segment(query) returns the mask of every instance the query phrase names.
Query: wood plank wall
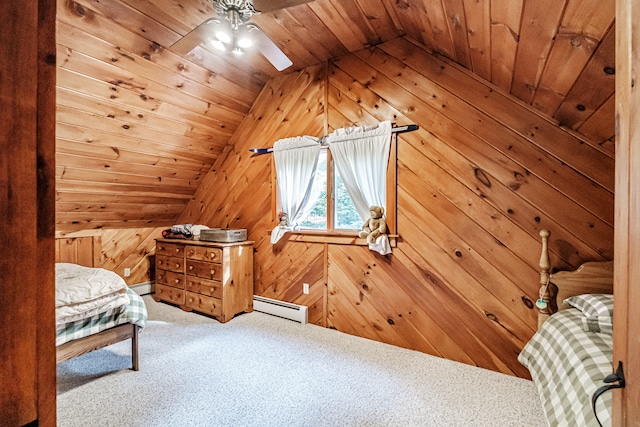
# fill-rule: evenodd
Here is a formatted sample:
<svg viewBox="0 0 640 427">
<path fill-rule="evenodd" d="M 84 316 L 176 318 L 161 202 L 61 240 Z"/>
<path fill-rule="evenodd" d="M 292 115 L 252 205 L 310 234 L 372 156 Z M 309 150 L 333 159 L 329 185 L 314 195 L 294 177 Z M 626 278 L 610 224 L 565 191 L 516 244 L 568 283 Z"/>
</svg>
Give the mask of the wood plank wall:
<svg viewBox="0 0 640 427">
<path fill-rule="evenodd" d="M 155 239 L 160 237 L 163 226 L 159 228 L 139 228 L 96 230 L 90 230 L 65 234 L 58 231 L 56 236 L 55 249 L 55 262 L 69 262 L 92 267 L 101 267 L 115 272 L 121 276 L 129 286 L 154 281 Z M 130 268 L 130 277 L 124 277 L 124 268 Z"/>
<path fill-rule="evenodd" d="M 584 261 L 613 258 L 613 206 L 614 162 L 612 152 L 561 128 L 504 92 L 402 37 L 380 46 L 341 57 L 325 67 L 314 67 L 270 81 L 231 140 L 232 144 L 218 159 L 178 221 L 248 229 L 250 239 L 255 240 L 255 294 L 310 306 L 310 318 L 318 325 L 526 378 L 529 374 L 516 360 L 517 354 L 536 328 L 536 315 L 532 307 L 538 292 L 539 229 L 550 229 L 553 264 L 559 267 L 576 267 Z M 251 156 L 247 150 L 252 147 L 268 147 L 281 138 L 305 134 L 319 136 L 328 130 L 355 124 L 371 124 L 388 118 L 400 125 L 416 122 L 421 130 L 401 135 L 398 145 L 398 247 L 387 257 L 369 251 L 367 247 L 291 241 L 271 246 L 268 233 L 273 227 L 272 156 Z M 302 282 L 311 283 L 309 296 L 302 293 Z"/>
</svg>

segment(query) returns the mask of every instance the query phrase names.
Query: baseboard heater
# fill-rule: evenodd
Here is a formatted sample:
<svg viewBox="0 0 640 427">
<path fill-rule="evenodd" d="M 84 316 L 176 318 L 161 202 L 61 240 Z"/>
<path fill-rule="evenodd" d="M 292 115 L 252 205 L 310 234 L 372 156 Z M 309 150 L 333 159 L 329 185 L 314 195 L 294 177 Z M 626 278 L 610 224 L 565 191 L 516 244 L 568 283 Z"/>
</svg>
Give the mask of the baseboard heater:
<svg viewBox="0 0 640 427">
<path fill-rule="evenodd" d="M 263 297 L 254 295 L 254 310 L 268 314 L 292 320 L 304 324 L 308 323 L 308 307 Z"/>
</svg>

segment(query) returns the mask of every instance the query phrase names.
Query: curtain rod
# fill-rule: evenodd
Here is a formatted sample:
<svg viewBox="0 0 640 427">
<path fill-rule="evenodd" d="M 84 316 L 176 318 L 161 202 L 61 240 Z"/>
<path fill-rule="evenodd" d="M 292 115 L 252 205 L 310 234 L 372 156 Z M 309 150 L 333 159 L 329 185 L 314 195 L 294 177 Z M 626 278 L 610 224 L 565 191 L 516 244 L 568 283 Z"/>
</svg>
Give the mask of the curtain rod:
<svg viewBox="0 0 640 427">
<path fill-rule="evenodd" d="M 414 124 L 409 124 L 411 125 L 406 125 L 402 126 L 392 127 L 391 133 L 402 133 L 414 131 L 418 129 L 418 125 Z M 272 147 L 268 148 L 255 148 L 249 149 L 250 152 L 258 155 L 265 154 L 273 152 L 273 148 Z"/>
</svg>

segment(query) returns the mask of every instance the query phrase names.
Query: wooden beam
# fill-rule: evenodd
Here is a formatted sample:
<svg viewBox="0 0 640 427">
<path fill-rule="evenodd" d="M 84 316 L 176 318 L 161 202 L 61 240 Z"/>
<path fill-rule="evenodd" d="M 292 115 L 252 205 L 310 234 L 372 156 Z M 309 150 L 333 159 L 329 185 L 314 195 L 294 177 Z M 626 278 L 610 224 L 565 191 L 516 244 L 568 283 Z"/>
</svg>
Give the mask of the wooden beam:
<svg viewBox="0 0 640 427">
<path fill-rule="evenodd" d="M 614 324 L 615 331 L 612 372 L 622 361 L 626 380 L 626 388 L 613 390 L 613 415 L 612 426 L 637 425 L 640 420 L 640 357 L 637 327 L 640 322 L 640 313 L 637 309 L 637 304 L 640 299 L 640 265 L 637 261 L 640 256 L 640 95 L 638 88 L 639 84 L 637 71 L 640 66 L 640 29 L 637 24 L 640 17 L 640 4 L 634 0 L 617 0 L 616 5 L 616 126 L 617 130 L 616 153 L 616 173 L 615 224 L 614 249 L 615 253 L 614 276 L 614 292 L 616 300 Z"/>
</svg>

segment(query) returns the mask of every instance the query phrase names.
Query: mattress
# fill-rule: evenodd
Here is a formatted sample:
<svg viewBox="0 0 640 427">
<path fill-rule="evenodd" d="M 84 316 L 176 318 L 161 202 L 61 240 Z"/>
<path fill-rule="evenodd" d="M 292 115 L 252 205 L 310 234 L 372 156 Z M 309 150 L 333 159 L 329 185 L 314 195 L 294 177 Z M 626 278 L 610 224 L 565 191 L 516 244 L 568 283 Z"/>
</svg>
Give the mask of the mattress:
<svg viewBox="0 0 640 427">
<path fill-rule="evenodd" d="M 126 294 L 129 299 L 129 303 L 119 307 L 111 309 L 99 314 L 94 315 L 84 319 L 75 321 L 60 325 L 56 329 L 56 347 L 70 341 L 86 337 L 122 324 L 131 323 L 137 325 L 141 328 L 144 328 L 147 318 L 147 313 L 146 306 L 142 298 L 135 292 L 127 287 Z"/>
</svg>

